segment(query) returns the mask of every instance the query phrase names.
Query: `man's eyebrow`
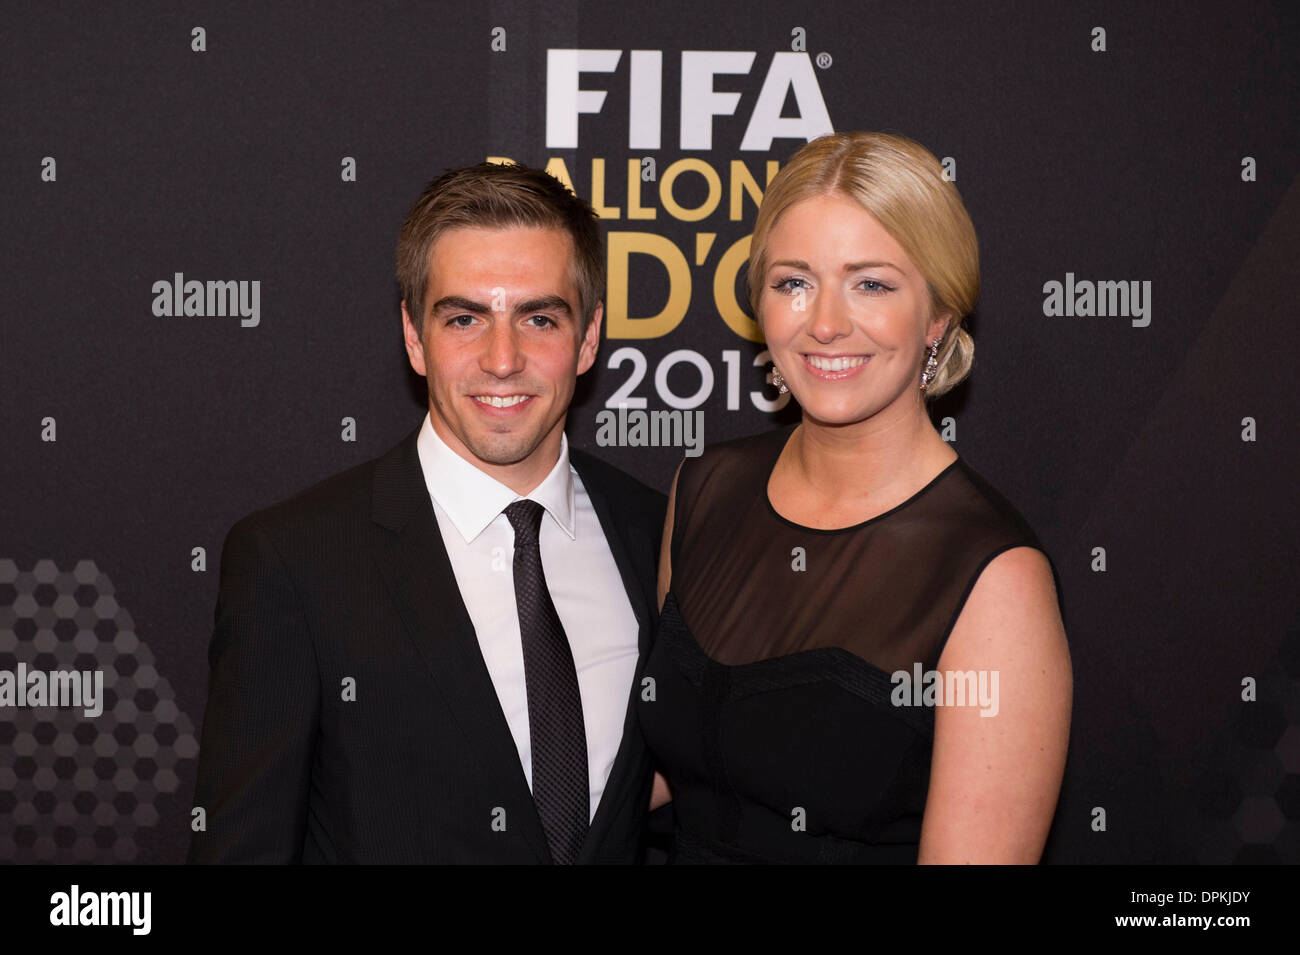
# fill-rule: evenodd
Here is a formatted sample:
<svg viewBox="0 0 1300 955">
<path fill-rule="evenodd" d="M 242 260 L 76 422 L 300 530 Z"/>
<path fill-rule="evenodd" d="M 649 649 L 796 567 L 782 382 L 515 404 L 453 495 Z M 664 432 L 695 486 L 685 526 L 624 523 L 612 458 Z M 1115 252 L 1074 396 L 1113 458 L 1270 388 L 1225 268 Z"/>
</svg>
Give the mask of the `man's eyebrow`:
<svg viewBox="0 0 1300 955">
<path fill-rule="evenodd" d="M 894 269 L 902 274 L 906 274 L 901 268 L 888 261 L 882 260 L 878 261 L 867 261 L 847 264 L 844 268 L 845 273 L 869 268 L 886 267 Z M 803 260 L 781 260 L 772 263 L 772 267 L 783 266 L 811 271 L 811 267 Z"/>
<path fill-rule="evenodd" d="M 443 297 L 435 302 L 432 307 L 433 312 L 444 310 L 453 310 L 482 314 L 491 311 L 487 305 L 459 296 L 454 295 Z"/>
<path fill-rule="evenodd" d="M 568 302 L 559 295 L 547 295 L 527 300 L 518 304 L 514 311 L 518 314 L 551 311 L 556 311 L 568 315 L 572 315 L 572 310 Z"/>
</svg>

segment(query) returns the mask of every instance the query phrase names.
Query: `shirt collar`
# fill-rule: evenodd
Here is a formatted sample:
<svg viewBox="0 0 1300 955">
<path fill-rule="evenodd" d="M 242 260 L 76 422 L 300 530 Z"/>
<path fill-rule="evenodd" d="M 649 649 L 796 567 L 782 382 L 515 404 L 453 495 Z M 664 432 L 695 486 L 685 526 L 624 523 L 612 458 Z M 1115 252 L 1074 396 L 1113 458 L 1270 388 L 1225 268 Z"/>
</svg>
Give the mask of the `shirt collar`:
<svg viewBox="0 0 1300 955">
<path fill-rule="evenodd" d="M 470 543 L 513 501 L 525 498 L 538 502 L 570 539 L 575 539 L 574 514 L 574 486 L 568 452 L 567 435 L 563 434 L 558 459 L 546 478 L 526 496 L 522 496 L 484 472 L 450 448 L 433 428 L 427 412 L 417 439 L 418 456 L 430 496 L 450 519 L 465 542 Z"/>
</svg>

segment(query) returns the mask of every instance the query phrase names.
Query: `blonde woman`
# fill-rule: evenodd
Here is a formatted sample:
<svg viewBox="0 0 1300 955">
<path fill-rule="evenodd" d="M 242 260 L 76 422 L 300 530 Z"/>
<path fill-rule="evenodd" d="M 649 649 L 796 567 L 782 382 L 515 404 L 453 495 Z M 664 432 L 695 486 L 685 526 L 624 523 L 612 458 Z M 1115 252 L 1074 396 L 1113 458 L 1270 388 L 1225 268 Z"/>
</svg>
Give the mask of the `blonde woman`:
<svg viewBox="0 0 1300 955">
<path fill-rule="evenodd" d="M 678 468 L 662 542 L 659 633 L 645 672 L 656 692 L 642 694 L 638 717 L 660 769 L 651 806 L 675 801 L 674 862 L 1034 863 L 1040 859 L 1058 798 L 1069 736 L 1072 674 L 1053 566 L 1023 516 L 935 432 L 925 402 L 958 384 L 970 371 L 974 344 L 962 324 L 979 295 L 976 235 L 956 188 L 927 149 L 901 136 L 851 132 L 817 139 L 800 150 L 771 183 L 757 216 L 750 256 L 749 294 L 773 360 L 772 383 L 790 392 L 803 413 L 796 426 L 717 444 Z"/>
</svg>

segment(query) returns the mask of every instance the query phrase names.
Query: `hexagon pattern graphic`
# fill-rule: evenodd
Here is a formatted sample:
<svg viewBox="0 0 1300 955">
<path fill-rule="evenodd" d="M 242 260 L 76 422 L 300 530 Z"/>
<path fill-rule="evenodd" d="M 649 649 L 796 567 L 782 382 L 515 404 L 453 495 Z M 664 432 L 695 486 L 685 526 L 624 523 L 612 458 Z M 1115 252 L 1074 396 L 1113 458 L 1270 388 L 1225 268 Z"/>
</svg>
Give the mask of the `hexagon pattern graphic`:
<svg viewBox="0 0 1300 955">
<path fill-rule="evenodd" d="M 0 558 L 0 669 L 16 673 L 21 662 L 30 670 L 103 672 L 102 713 L 88 718 L 81 707 L 3 707 L 0 711 L 0 862 L 127 862 L 138 858 L 137 832 L 159 824 L 158 799 L 179 789 L 178 764 L 197 755 L 198 745 L 191 719 L 178 709 L 171 684 L 157 672 L 150 648 L 138 638 L 130 613 L 116 602 L 112 583 L 91 560 L 80 560 L 71 571 L 60 571 L 53 560 L 40 559 L 30 571 L 20 571 L 13 559 Z"/>
<path fill-rule="evenodd" d="M 1258 677 L 1258 701 L 1240 704 L 1234 720 L 1217 740 L 1213 752 L 1221 754 L 1213 769 L 1203 773 L 1197 788 L 1197 805 L 1205 828 L 1192 840 L 1198 844 L 1198 861 L 1205 864 L 1294 864 L 1300 861 L 1300 619 L 1288 631 L 1279 648 Z"/>
<path fill-rule="evenodd" d="M 197 756 L 198 744 L 191 719 L 178 709 L 171 684 L 157 672 L 151 649 L 137 637 L 130 613 L 116 602 L 112 583 L 91 560 L 80 560 L 71 571 L 60 571 L 52 559 L 39 560 L 30 571 L 20 571 L 12 559 L 0 558 L 0 670 L 15 672 L 21 662 L 30 670 L 100 670 L 103 674 L 103 712 L 88 718 L 81 707 L 0 708 L 0 862 L 126 862 L 138 857 L 137 831 L 159 824 L 158 798 L 179 789 L 178 764 Z M 1271 688 L 1273 699 L 1245 705 L 1216 752 L 1236 754 L 1230 762 L 1202 775 L 1194 797 L 1205 829 L 1188 840 L 1198 846 L 1199 862 L 1218 863 L 1300 862 L 1300 626 L 1293 626 L 1260 683 Z"/>
</svg>

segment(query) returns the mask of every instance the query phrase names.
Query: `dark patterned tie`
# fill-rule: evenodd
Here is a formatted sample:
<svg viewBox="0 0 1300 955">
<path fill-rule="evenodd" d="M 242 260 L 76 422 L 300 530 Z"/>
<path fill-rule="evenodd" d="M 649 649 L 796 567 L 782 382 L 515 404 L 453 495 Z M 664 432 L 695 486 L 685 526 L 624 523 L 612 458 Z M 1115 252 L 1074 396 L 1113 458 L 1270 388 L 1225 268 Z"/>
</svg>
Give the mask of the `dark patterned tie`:
<svg viewBox="0 0 1300 955">
<path fill-rule="evenodd" d="M 575 862 L 589 826 L 589 795 L 587 750 L 580 692 L 570 645 L 547 588 L 538 542 L 544 507 L 533 500 L 517 500 L 504 510 L 515 531 L 513 572 L 525 667 L 530 732 L 533 796 L 543 825 L 553 861 L 559 865 Z"/>
</svg>

